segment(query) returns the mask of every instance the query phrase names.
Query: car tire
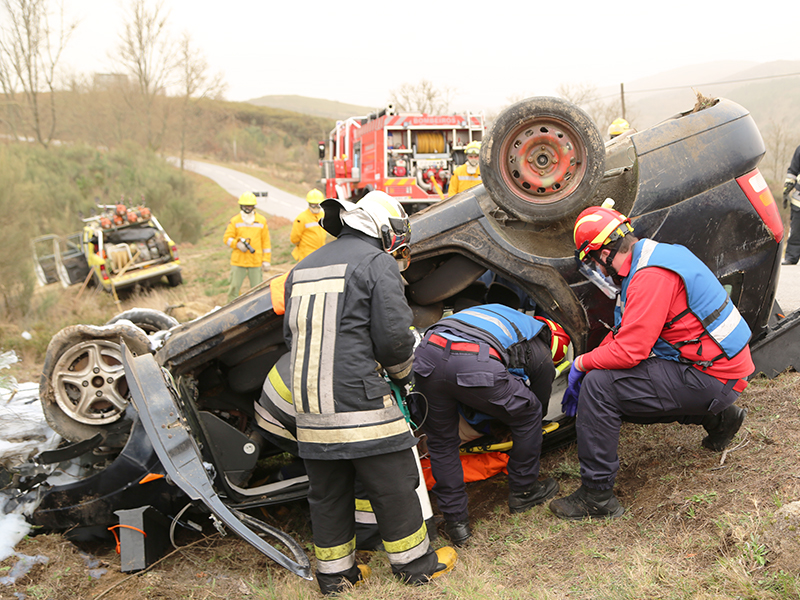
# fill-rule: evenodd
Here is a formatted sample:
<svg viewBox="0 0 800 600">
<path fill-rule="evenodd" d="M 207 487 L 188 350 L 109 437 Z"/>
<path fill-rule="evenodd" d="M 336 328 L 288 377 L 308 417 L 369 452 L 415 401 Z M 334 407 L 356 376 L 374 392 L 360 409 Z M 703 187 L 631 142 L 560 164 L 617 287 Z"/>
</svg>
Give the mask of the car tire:
<svg viewBox="0 0 800 600">
<path fill-rule="evenodd" d="M 142 329 L 146 334 L 150 334 L 160 331 L 168 330 L 180 324 L 175 318 L 155 309 L 139 308 L 135 308 L 123 312 L 117 315 L 107 322 L 106 325 L 112 325 L 124 319 L 130 321 L 135 325 Z"/>
<path fill-rule="evenodd" d="M 167 275 L 167 279 L 169 286 L 173 287 L 177 287 L 183 283 L 182 274 L 181 272 L 174 272 L 176 273 L 171 273 Z"/>
<path fill-rule="evenodd" d="M 480 156 L 482 181 L 495 203 L 510 215 L 526 222 L 541 224 L 553 223 L 568 215 L 573 216 L 590 204 L 604 173 L 605 147 L 600 133 L 592 120 L 583 110 L 559 98 L 535 97 L 517 103 L 502 112 L 483 141 Z"/>
<path fill-rule="evenodd" d="M 93 438 L 98 432 L 104 435 L 104 445 L 117 448 L 124 445 L 132 423 L 124 417 L 129 399 L 129 392 L 121 360 L 121 339 L 136 356 L 150 352 L 150 340 L 142 329 L 130 323 L 117 323 L 102 327 L 75 325 L 63 329 L 52 338 L 47 349 L 39 388 L 41 405 L 47 422 L 52 429 L 69 441 L 76 442 Z"/>
</svg>

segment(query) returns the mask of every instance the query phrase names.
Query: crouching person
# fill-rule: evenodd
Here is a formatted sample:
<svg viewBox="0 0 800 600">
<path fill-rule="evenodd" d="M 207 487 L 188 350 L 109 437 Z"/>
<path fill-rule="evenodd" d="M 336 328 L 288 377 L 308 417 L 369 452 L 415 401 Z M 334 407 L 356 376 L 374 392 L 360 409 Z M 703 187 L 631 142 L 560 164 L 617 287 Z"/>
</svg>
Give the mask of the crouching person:
<svg viewBox="0 0 800 600">
<path fill-rule="evenodd" d="M 358 583 L 367 571 L 355 564 L 354 486 L 357 475 L 371 502 L 385 549 L 395 575 L 406 583 L 421 584 L 452 569 L 457 555 L 451 547 L 432 551 L 416 491 L 419 473 L 412 449 L 417 441 L 376 365 L 380 365 L 401 388 L 411 380 L 413 352 L 412 313 L 406 301 L 398 261 L 408 262 L 409 221 L 400 203 L 383 192 L 372 191 L 356 204 L 333 199 L 323 201 L 323 227 L 336 238 L 325 250 L 306 257 L 290 272 L 285 285 L 284 339 L 291 352 L 291 391 L 297 416 L 297 442 L 309 479 L 309 502 L 320 590 L 326 594 L 337 593 L 344 585 Z"/>
<path fill-rule="evenodd" d="M 560 488 L 552 477 L 539 481 L 539 463 L 542 441 L 542 417 L 546 414 L 555 372 L 551 341 L 559 348 L 557 360 L 561 360 L 570 340 L 562 328 L 551 322 L 561 333 L 555 335 L 545 319 L 535 318 L 500 304 L 488 304 L 470 308 L 444 318 L 429 328 L 416 351 L 414 364 L 416 389 L 428 399 L 428 415 L 424 424 L 433 475 L 436 481 L 433 490 L 445 519 L 445 532 L 454 544 L 462 545 L 471 535 L 468 517 L 468 500 L 459 453 L 459 403 L 505 423 L 510 428 L 513 443 L 508 464 L 510 490 L 508 503 L 511 513 L 523 512 L 552 498 Z"/>
</svg>

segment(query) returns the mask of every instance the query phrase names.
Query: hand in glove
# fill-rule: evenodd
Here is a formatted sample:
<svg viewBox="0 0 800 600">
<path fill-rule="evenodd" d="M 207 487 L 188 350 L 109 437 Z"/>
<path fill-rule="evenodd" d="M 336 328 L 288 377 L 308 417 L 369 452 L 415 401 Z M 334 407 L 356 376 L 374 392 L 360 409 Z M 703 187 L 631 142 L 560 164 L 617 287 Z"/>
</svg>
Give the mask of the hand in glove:
<svg viewBox="0 0 800 600">
<path fill-rule="evenodd" d="M 247 246 L 246 246 L 244 241 L 240 239 L 240 240 L 237 241 L 236 246 L 241 252 L 248 252 Z"/>
<path fill-rule="evenodd" d="M 568 385 L 562 399 L 562 409 L 565 415 L 573 418 L 577 412 L 580 388 L 585 372 L 579 371 L 573 364 L 568 375 Z"/>
<path fill-rule="evenodd" d="M 786 208 L 788 207 L 790 195 L 792 190 L 795 186 L 795 183 L 789 180 L 787 180 L 784 185 L 783 194 L 783 207 Z"/>
<path fill-rule="evenodd" d="M 263 272 L 267 272 L 269 271 L 271 267 L 271 263 L 269 262 L 262 262 L 262 270 Z"/>
</svg>

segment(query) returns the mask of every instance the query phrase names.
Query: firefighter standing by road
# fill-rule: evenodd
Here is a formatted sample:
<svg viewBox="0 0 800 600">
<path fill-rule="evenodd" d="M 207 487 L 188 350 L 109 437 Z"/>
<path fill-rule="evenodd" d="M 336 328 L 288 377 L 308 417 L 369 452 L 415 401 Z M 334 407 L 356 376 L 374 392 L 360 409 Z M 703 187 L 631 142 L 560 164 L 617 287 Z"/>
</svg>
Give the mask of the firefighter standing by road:
<svg viewBox="0 0 800 600">
<path fill-rule="evenodd" d="M 787 245 L 782 265 L 796 265 L 800 259 L 800 183 L 797 178 L 800 173 L 800 146 L 798 146 L 794 153 L 787 172 L 783 193 L 783 204 L 786 209 L 791 202 L 790 234 L 787 241 Z"/>
<path fill-rule="evenodd" d="M 750 330 L 715 275 L 686 247 L 636 238 L 629 219 L 611 208 L 608 200 L 600 207 L 589 207 L 578 216 L 573 232 L 582 272 L 594 282 L 610 276 L 620 289 L 615 312 L 615 328 L 597 348 L 574 359 L 562 405 L 567 416 L 577 415 L 578 454 L 581 470 L 581 487 L 570 496 L 552 501 L 549 507 L 559 518 L 619 517 L 625 511 L 612 491 L 619 466 L 617 451 L 621 421 L 641 423 L 672 422 L 702 425 L 708 434 L 702 441 L 703 447 L 720 452 L 732 441 L 747 413 L 734 404 L 754 368 L 749 349 Z M 587 271 L 592 267 L 598 268 L 600 273 Z"/>
<path fill-rule="evenodd" d="M 294 221 L 290 235 L 290 241 L 295 247 L 292 252 L 292 257 L 298 262 L 325 244 L 326 233 L 319 223 L 323 215 L 320 203 L 325 199 L 318 189 L 312 189 L 306 196 L 308 207 Z"/>
<path fill-rule="evenodd" d="M 323 202 L 323 227 L 336 238 L 324 252 L 316 252 L 302 260 L 289 274 L 285 287 L 284 339 L 291 352 L 291 389 L 296 415 L 298 450 L 305 463 L 310 485 L 308 496 L 320 589 L 327 594 L 337 593 L 348 582 L 356 584 L 369 570 L 355 564 L 354 481 L 357 472 L 370 500 L 393 572 L 406 583 L 423 583 L 450 570 L 457 559 L 452 547 L 432 551 L 416 491 L 419 473 L 412 449 L 417 443 L 376 363 L 401 387 L 411 381 L 414 337 L 410 329 L 413 315 L 406 301 L 397 261 L 408 262 L 409 221 L 400 203 L 383 192 L 372 191 L 356 204 L 331 198 Z"/>
<path fill-rule="evenodd" d="M 624 118 L 617 118 L 609 125 L 608 131 L 609 139 L 612 140 L 618 137 L 630 135 L 636 132 Z"/>
<path fill-rule="evenodd" d="M 239 199 L 240 212 L 229 221 L 225 231 L 223 241 L 232 250 L 231 257 L 231 280 L 228 295 L 228 303 L 237 297 L 245 277 L 249 279 L 251 289 L 262 281 L 262 271 L 268 271 L 270 267 L 271 255 L 270 235 L 265 217 L 255 212 L 256 198 L 252 192 L 245 192 Z"/>
<path fill-rule="evenodd" d="M 415 355 L 415 389 L 428 399 L 428 411 L 424 426 L 435 484 L 433 490 L 445 519 L 445 532 L 456 545 L 462 545 L 471 535 L 468 518 L 468 501 L 459 453 L 459 404 L 499 420 L 510 427 L 513 443 L 508 464 L 510 490 L 508 503 L 511 513 L 522 512 L 549 499 L 558 492 L 558 483 L 551 478 L 539 481 L 539 462 L 542 440 L 542 416 L 546 413 L 555 374 L 554 360 L 563 360 L 569 340 L 562 328 L 551 321 L 530 316 L 501 304 L 488 304 L 464 310 L 442 319 L 429 328 Z"/>
<path fill-rule="evenodd" d="M 457 167 L 454 171 L 453 175 L 450 180 L 448 191 L 448 197 L 476 186 L 482 183 L 480 172 L 479 157 L 481 143 L 476 141 L 472 141 L 466 147 L 465 151 L 466 159 L 466 163 Z"/>
</svg>

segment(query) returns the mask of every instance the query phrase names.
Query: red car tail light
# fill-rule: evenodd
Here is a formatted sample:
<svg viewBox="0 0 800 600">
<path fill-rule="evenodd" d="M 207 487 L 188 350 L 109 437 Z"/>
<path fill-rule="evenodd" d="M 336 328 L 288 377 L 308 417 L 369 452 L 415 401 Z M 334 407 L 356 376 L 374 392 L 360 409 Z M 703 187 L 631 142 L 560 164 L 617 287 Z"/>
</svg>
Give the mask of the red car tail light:
<svg viewBox="0 0 800 600">
<path fill-rule="evenodd" d="M 173 245 L 170 246 L 170 250 L 173 258 L 174 260 L 178 260 L 179 258 L 178 250 L 177 246 L 173 244 Z"/>
<path fill-rule="evenodd" d="M 775 238 L 776 242 L 780 243 L 784 234 L 783 222 L 778 207 L 764 178 L 757 168 L 747 174 L 737 178 L 737 182 L 758 214 Z"/>
<path fill-rule="evenodd" d="M 110 279 L 109 278 L 106 268 L 104 264 L 99 266 L 100 271 L 102 279 L 106 281 Z"/>
</svg>

